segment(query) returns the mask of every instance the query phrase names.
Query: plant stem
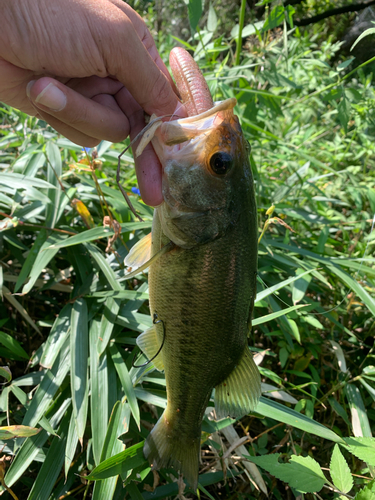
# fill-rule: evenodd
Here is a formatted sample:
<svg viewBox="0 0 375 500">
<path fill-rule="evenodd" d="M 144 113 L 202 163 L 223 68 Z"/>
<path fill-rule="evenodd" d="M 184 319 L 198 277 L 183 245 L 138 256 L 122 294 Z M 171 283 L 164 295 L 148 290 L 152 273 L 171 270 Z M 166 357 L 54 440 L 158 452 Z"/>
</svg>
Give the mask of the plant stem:
<svg viewBox="0 0 375 500">
<path fill-rule="evenodd" d="M 239 23 L 239 30 L 237 40 L 236 53 L 235 62 L 235 66 L 238 66 L 240 62 L 240 57 L 242 46 L 242 33 L 244 24 L 245 12 L 246 4 L 246 0 L 241 0 L 240 14 Z"/>
</svg>

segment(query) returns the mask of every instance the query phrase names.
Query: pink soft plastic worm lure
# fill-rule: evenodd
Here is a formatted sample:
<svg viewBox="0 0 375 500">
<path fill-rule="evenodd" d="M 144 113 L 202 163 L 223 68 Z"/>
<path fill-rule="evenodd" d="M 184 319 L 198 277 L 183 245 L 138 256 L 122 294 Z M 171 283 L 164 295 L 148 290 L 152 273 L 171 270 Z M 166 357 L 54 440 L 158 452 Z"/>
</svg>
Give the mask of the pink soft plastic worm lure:
<svg viewBox="0 0 375 500">
<path fill-rule="evenodd" d="M 176 47 L 171 51 L 169 60 L 171 69 L 174 77 L 184 105 L 189 116 L 194 116 L 206 111 L 213 107 L 213 101 L 207 84 L 198 66 L 187 51 L 180 47 Z"/>
</svg>

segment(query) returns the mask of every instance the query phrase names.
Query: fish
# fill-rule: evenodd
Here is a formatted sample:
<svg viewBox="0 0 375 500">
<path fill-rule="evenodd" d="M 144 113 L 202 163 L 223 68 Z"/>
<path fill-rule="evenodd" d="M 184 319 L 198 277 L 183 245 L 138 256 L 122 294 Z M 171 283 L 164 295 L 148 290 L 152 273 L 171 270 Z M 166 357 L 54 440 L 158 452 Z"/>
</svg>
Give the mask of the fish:
<svg viewBox="0 0 375 500">
<path fill-rule="evenodd" d="M 165 121 L 153 116 L 137 151 L 138 156 L 150 140 L 162 165 L 163 204 L 155 208 L 151 233 L 134 245 L 124 262 L 137 272 L 149 267 L 149 302 L 153 326 L 137 337 L 137 344 L 156 369 L 165 371 L 167 398 L 166 409 L 145 441 L 143 453 L 155 470 L 173 466 L 195 490 L 198 479 L 202 421 L 213 390 L 217 418 L 245 416 L 256 407 L 261 392 L 260 375 L 248 345 L 257 282 L 257 213 L 252 174 L 249 159 L 249 147 L 233 109 L 236 104 L 234 97 L 214 104 L 202 74 L 190 54 L 180 47 L 171 51 L 170 62 L 177 86 L 188 113 L 188 117 Z"/>
</svg>

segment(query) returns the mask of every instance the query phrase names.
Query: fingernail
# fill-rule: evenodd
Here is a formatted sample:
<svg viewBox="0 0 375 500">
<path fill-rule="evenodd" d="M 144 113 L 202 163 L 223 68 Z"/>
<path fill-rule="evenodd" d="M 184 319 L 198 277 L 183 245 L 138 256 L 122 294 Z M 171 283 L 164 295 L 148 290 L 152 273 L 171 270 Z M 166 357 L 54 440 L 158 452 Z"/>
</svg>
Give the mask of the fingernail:
<svg viewBox="0 0 375 500">
<path fill-rule="evenodd" d="M 36 80 L 31 80 L 27 85 L 26 90 L 26 94 L 29 99 L 30 97 L 30 95 L 31 89 L 34 84 Z"/>
<path fill-rule="evenodd" d="M 40 104 L 47 107 L 53 111 L 61 111 L 66 105 L 67 100 L 65 94 L 57 87 L 53 83 L 49 83 L 41 93 L 35 98 L 35 103 Z"/>
</svg>

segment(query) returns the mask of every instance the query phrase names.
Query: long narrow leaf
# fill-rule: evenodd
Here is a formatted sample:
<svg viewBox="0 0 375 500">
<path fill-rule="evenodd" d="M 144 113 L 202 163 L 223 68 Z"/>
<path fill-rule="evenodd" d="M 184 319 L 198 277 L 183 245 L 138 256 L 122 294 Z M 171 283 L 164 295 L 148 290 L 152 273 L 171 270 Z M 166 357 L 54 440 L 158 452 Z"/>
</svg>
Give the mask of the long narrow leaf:
<svg viewBox="0 0 375 500">
<path fill-rule="evenodd" d="M 70 351 L 71 377 L 71 387 L 73 408 L 73 412 L 76 423 L 78 437 L 81 443 L 83 443 L 83 437 L 85 430 L 88 407 L 88 366 L 89 344 L 88 333 L 88 313 L 85 299 L 77 299 L 74 304 L 72 311 L 71 320 Z"/>
<path fill-rule="evenodd" d="M 90 329 L 90 363 L 91 385 L 91 397 L 90 401 L 91 417 L 92 439 L 93 452 L 95 463 L 99 464 L 107 429 L 107 425 L 109 418 L 109 413 L 108 404 L 109 392 L 113 389 L 109 387 L 108 374 L 107 353 L 104 353 L 100 358 L 97 349 L 98 338 L 100 334 L 100 322 L 96 319 L 92 321 Z"/>
<path fill-rule="evenodd" d="M 343 443 L 343 440 L 336 434 L 328 428 L 317 422 L 287 407 L 263 397 L 262 396 L 255 410 L 260 414 L 286 424 L 297 428 L 309 433 L 314 434 L 329 440 L 339 443 Z"/>
<path fill-rule="evenodd" d="M 51 446 L 50 446 L 45 460 L 31 489 L 28 500 L 48 500 L 50 494 L 62 467 L 64 460 L 66 443 L 70 418 L 70 414 L 68 412 L 64 417 L 58 430 L 59 437 L 54 437 Z"/>
<path fill-rule="evenodd" d="M 130 375 L 125 362 L 120 353 L 117 346 L 114 343 L 109 349 L 117 372 L 126 396 L 127 397 L 132 414 L 137 424 L 138 428 L 140 427 L 140 415 L 139 408 L 136 396 L 134 390 Z"/>
</svg>

